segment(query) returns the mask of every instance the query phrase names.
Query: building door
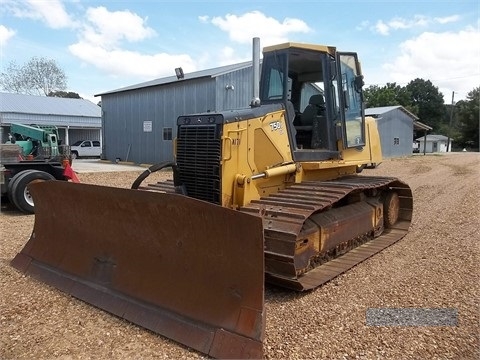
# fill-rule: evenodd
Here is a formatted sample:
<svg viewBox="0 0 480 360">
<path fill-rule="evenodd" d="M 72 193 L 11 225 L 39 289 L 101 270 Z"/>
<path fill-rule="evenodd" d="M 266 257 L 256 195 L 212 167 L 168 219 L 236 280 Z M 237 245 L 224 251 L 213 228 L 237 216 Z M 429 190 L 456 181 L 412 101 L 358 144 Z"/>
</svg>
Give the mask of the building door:
<svg viewBox="0 0 480 360">
<path fill-rule="evenodd" d="M 432 145 L 432 152 L 438 152 L 438 144 L 437 142 L 433 142 Z"/>
</svg>

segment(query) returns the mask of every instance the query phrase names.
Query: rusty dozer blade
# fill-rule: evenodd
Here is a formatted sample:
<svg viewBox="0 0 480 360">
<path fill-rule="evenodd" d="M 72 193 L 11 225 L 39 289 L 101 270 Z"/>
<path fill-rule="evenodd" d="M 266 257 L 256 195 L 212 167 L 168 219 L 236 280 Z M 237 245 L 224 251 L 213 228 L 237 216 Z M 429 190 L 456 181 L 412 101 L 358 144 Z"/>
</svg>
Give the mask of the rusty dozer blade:
<svg viewBox="0 0 480 360">
<path fill-rule="evenodd" d="M 30 239 L 23 249 L 11 262 L 15 268 L 86 302 L 215 358 L 259 358 L 263 356 L 262 342 L 265 330 L 264 289 L 264 251 L 262 222 L 261 218 L 179 195 L 167 194 L 56 181 L 51 181 L 31 185 L 30 190 L 35 202 L 35 225 Z"/>
</svg>

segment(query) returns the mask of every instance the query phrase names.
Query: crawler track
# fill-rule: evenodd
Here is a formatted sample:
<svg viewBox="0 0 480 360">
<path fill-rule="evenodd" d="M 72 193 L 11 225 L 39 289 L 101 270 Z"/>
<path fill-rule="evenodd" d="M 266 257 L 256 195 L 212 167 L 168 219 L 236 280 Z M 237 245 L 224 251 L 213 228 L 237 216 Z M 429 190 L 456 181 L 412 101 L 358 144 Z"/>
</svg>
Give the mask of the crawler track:
<svg viewBox="0 0 480 360">
<path fill-rule="evenodd" d="M 297 290 L 306 290 L 314 288 L 330 280 L 371 256 L 401 239 L 407 232 L 411 221 L 412 211 L 412 194 L 408 185 L 395 178 L 358 176 L 350 176 L 330 181 L 312 181 L 294 185 L 277 193 L 253 202 L 240 210 L 249 213 L 262 213 L 264 222 L 266 281 Z M 295 245 L 300 235 L 305 222 L 311 215 L 337 207 L 345 197 L 361 193 L 372 193 L 384 190 L 394 190 L 399 194 L 400 200 L 399 220 L 394 227 L 384 230 L 380 236 L 370 240 L 338 257 L 314 268 L 303 274 L 297 274 L 295 267 Z M 349 248 L 355 243 L 355 239 L 351 239 L 343 245 Z M 317 254 L 320 260 L 330 254 Z M 281 275 L 289 272 L 294 275 L 289 276 Z"/>
</svg>

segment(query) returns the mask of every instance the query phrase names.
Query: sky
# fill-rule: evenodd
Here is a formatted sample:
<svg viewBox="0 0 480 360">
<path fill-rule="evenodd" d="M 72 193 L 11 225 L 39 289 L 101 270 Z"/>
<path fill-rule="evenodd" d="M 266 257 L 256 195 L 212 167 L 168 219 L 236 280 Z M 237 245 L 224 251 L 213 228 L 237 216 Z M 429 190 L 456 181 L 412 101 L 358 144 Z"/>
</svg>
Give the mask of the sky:
<svg viewBox="0 0 480 360">
<path fill-rule="evenodd" d="M 206 1 L 196 0 L 115 0 L 0 0 L 0 71 L 4 72 L 12 61 L 21 66 L 35 56 L 55 60 L 67 77 L 67 91 L 72 91 L 97 104 L 102 99 L 94 95 L 162 77 L 173 76 L 175 68 L 180 67 L 187 73 L 252 60 L 252 37 L 259 37 L 261 47 L 290 41 L 335 46 L 338 50 L 358 53 L 367 86 L 394 83 L 403 86 L 418 78 L 431 81 L 444 96 L 445 103 L 465 99 L 469 92 L 480 85 L 480 0 L 405 0 L 401 1 L 381 0 L 339 0 L 335 1 L 309 0 Z"/>
</svg>

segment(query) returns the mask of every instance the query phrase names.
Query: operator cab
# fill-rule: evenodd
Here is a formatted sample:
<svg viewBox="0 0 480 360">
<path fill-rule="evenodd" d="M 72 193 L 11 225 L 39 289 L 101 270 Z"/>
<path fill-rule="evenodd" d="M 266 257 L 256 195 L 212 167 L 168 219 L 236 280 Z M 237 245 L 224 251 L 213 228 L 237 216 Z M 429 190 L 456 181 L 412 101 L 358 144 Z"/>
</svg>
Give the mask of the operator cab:
<svg viewBox="0 0 480 360">
<path fill-rule="evenodd" d="M 293 43 L 288 43 L 265 48 L 264 52 L 260 88 L 260 99 L 262 104 L 282 102 L 286 108 L 288 130 L 294 161 L 314 161 L 341 158 L 341 150 L 349 148 L 362 148 L 365 144 L 365 121 L 362 94 L 363 79 L 356 53 L 340 53 L 333 47 Z"/>
</svg>

